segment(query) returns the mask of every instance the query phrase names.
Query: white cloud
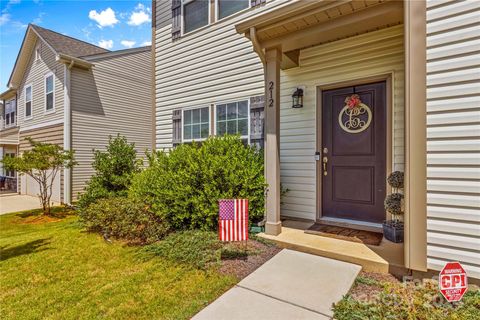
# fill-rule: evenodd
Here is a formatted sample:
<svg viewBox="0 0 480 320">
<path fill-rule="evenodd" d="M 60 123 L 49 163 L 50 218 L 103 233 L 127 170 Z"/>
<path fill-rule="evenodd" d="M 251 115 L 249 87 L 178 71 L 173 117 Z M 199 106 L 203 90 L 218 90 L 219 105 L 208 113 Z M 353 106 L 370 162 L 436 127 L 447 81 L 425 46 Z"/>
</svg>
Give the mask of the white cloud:
<svg viewBox="0 0 480 320">
<path fill-rule="evenodd" d="M 97 10 L 91 10 L 89 13 L 89 18 L 97 22 L 97 27 L 101 28 L 109 26 L 113 27 L 115 24 L 119 22 L 120 21 L 116 18 L 115 11 L 110 8 L 108 8 L 100 12 L 95 11 Z"/>
<path fill-rule="evenodd" d="M 113 40 L 103 40 L 103 39 L 98 42 L 98 46 L 99 46 L 105 49 L 111 49 L 113 46 Z"/>
<path fill-rule="evenodd" d="M 151 22 L 150 12 L 151 12 L 150 8 L 145 7 L 143 4 L 139 3 L 135 8 L 131 15 L 130 16 L 129 20 L 127 23 L 132 26 L 137 26 L 142 25 L 142 24 Z"/>
<path fill-rule="evenodd" d="M 134 41 L 126 40 L 122 40 L 121 43 L 124 47 L 131 48 L 135 45 L 136 42 Z"/>
<path fill-rule="evenodd" d="M 10 14 L 6 13 L 2 13 L 0 16 L 0 26 L 4 25 L 5 24 L 10 21 Z"/>
<path fill-rule="evenodd" d="M 146 41 L 142 43 L 142 46 L 150 46 L 151 45 L 151 41 Z"/>
</svg>

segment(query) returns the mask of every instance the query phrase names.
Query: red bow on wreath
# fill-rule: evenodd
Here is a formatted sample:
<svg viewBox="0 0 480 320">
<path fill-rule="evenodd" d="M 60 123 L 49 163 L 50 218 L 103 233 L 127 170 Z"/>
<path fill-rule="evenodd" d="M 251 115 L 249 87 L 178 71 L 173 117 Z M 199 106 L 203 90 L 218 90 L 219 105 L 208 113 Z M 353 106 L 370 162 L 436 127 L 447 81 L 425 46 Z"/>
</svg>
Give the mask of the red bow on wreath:
<svg viewBox="0 0 480 320">
<path fill-rule="evenodd" d="M 358 107 L 361 103 L 360 97 L 356 94 L 354 94 L 344 100 L 349 109 L 352 109 Z"/>
</svg>

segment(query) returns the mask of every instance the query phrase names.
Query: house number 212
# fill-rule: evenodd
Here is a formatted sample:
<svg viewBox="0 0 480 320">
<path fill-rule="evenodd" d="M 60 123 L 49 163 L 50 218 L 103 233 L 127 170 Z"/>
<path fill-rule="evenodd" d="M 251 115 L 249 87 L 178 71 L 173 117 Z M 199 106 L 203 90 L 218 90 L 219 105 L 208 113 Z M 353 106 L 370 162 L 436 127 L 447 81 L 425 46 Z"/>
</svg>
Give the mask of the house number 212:
<svg viewBox="0 0 480 320">
<path fill-rule="evenodd" d="M 271 81 L 270 80 L 268 89 L 269 91 L 269 107 L 273 107 L 274 105 L 273 93 L 274 83 L 275 82 Z"/>
</svg>

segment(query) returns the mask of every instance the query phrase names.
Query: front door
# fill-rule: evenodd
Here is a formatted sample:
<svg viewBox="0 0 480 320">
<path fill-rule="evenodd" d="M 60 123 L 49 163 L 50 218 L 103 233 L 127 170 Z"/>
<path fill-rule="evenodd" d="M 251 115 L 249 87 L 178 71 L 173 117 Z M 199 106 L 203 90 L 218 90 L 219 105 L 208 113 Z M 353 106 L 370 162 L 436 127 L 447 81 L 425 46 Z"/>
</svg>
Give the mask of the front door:
<svg viewBox="0 0 480 320">
<path fill-rule="evenodd" d="M 322 177 L 322 217 L 328 217 L 357 220 L 378 223 L 385 219 L 384 201 L 386 190 L 386 82 L 368 84 L 324 91 L 322 93 L 322 151 L 321 155 Z"/>
</svg>

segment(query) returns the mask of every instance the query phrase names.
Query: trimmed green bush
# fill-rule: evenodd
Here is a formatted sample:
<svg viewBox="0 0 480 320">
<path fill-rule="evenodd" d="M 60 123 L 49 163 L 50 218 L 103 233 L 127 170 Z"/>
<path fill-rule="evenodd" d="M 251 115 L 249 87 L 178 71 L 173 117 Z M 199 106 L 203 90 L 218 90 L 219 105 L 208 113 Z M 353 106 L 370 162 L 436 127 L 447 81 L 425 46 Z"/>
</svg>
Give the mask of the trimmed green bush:
<svg viewBox="0 0 480 320">
<path fill-rule="evenodd" d="M 264 213 L 264 200 L 265 186 L 263 156 L 257 149 L 243 144 L 239 137 L 235 136 L 210 137 L 201 144 L 194 143 L 180 145 L 168 153 L 160 151 L 150 155 L 149 160 L 150 164 L 148 168 L 134 177 L 130 190 L 130 195 L 150 205 L 153 211 L 168 222 L 175 230 L 190 229 L 215 230 L 217 226 L 219 199 L 242 198 L 249 198 L 249 215 L 251 221 L 258 221 L 263 219 Z"/>
<path fill-rule="evenodd" d="M 83 210 L 79 212 L 80 221 L 84 224 L 87 230 L 100 233 L 107 237 L 112 237 L 127 240 L 131 242 L 150 243 L 157 241 L 165 237 L 168 231 L 168 225 L 157 215 L 152 212 L 146 205 L 139 201 L 123 197 L 112 197 L 114 198 L 100 199 L 89 205 Z"/>
<path fill-rule="evenodd" d="M 137 158 L 137 154 L 133 143 L 128 143 L 125 137 L 118 135 L 114 138 L 110 137 L 106 152 L 94 150 L 94 159 L 92 166 L 96 172 L 92 177 L 85 188 L 84 192 L 79 198 L 78 204 L 81 210 L 85 209 L 89 205 L 99 199 L 120 196 L 126 196 L 132 178 L 134 174 L 139 172 L 142 161 Z"/>
</svg>

